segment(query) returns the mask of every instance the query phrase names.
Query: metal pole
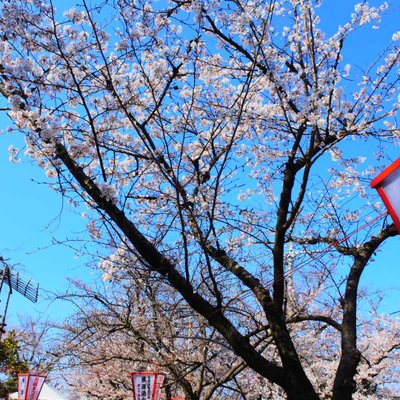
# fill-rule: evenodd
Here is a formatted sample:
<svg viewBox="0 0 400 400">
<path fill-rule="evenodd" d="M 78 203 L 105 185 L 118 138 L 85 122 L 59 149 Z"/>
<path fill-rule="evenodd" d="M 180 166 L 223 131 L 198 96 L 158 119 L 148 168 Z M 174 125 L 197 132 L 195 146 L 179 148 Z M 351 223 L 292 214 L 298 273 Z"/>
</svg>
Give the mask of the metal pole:
<svg viewBox="0 0 400 400">
<path fill-rule="evenodd" d="M 5 328 L 6 324 L 5 322 L 10 298 L 12 290 L 11 288 L 10 279 L 10 271 L 9 267 L 5 264 L 3 260 L 1 260 L 3 264 L 4 268 L 1 279 L 0 286 L 0 294 L 1 294 L 4 282 L 7 276 L 9 285 L 9 290 L 5 307 L 4 312 L 0 326 L 0 342 L 2 339 L 3 333 L 5 333 Z"/>
</svg>

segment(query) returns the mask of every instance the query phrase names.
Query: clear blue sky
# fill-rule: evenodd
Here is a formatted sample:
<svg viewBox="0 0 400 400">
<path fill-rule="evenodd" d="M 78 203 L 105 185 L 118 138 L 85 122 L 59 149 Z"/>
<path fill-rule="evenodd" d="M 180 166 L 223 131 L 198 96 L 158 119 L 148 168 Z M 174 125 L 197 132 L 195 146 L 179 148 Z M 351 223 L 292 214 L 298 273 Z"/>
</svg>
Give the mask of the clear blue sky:
<svg viewBox="0 0 400 400">
<path fill-rule="evenodd" d="M 16 136 L 0 135 L 0 164 L 2 180 L 2 194 L 0 198 L 0 214 L 1 228 L 0 232 L 1 248 L 1 254 L 14 268 L 28 279 L 31 278 L 40 284 L 39 303 L 34 304 L 24 299 L 18 292 L 12 295 L 9 312 L 10 321 L 16 318 L 16 313 L 36 315 L 40 313 L 61 313 L 64 308 L 61 304 L 53 304 L 49 310 L 46 291 L 57 291 L 64 290 L 67 284 L 66 277 L 87 275 L 82 258 L 75 258 L 75 252 L 66 246 L 53 244 L 53 239 L 61 241 L 67 238 L 73 238 L 77 232 L 82 232 L 85 228 L 85 221 L 67 204 L 63 204 L 63 199 L 45 184 L 39 184 L 47 179 L 42 170 L 37 167 L 33 161 L 24 159 L 18 164 L 13 164 L 8 161 L 8 145 L 16 141 Z M 3 311 L 4 300 L 0 305 L 0 315 Z M 6 122 L 2 120 L 2 125 Z"/>
<path fill-rule="evenodd" d="M 67 276 L 77 276 L 90 279 L 89 271 L 84 268 L 84 259 L 75 257 L 74 251 L 65 246 L 52 244 L 53 237 L 60 241 L 74 237 L 76 232 L 83 232 L 86 223 L 75 209 L 72 212 L 68 204 L 64 204 L 60 196 L 50 190 L 46 184 L 37 184 L 47 179 L 42 171 L 32 161 L 24 159 L 17 165 L 9 163 L 7 147 L 11 144 L 21 147 L 21 138 L 4 134 L 0 138 L 0 167 L 2 179 L 2 187 L 0 199 L 0 227 L 1 255 L 22 274 L 39 282 L 41 289 L 39 302 L 34 305 L 17 293 L 12 296 L 9 312 L 9 322 L 15 321 L 17 314 L 57 318 L 63 318 L 70 309 L 59 302 L 50 304 L 46 297 L 45 291 L 61 291 L 67 288 Z M 384 292 L 383 311 L 392 312 L 400 310 L 400 278 L 398 256 L 400 237 L 390 240 L 376 258 L 376 262 L 369 266 L 362 280 L 363 286 L 372 289 L 380 289 Z M 400 29 L 400 3 L 395 12 L 387 14 L 384 19 L 379 30 L 365 29 L 356 34 L 345 50 L 347 62 L 364 69 L 390 39 L 393 32 Z M 328 33 L 333 33 L 337 25 L 346 22 L 345 16 L 350 14 L 353 8 L 354 2 L 349 0 L 327 0 L 321 10 L 323 26 L 326 26 Z M 0 122 L 0 128 L 6 126 L 7 122 L 4 117 Z M 4 304 L 4 300 L 0 305 L 0 315 Z M 369 4 L 380 4 L 372 0 Z"/>
</svg>

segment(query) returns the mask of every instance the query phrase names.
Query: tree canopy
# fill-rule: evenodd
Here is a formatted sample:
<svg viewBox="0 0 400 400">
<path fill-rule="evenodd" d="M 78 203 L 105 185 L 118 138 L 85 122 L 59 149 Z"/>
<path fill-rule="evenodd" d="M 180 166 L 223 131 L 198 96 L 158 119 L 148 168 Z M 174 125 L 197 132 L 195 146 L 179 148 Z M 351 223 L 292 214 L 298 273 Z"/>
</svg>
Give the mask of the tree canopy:
<svg viewBox="0 0 400 400">
<path fill-rule="evenodd" d="M 128 275 L 138 285 L 166 285 L 175 295 L 163 298 L 166 304 L 176 296 L 193 311 L 256 376 L 269 381 L 292 399 L 350 399 L 358 389 L 356 375 L 365 350 L 360 345 L 357 319 L 360 278 L 378 249 L 388 239 L 398 234 L 393 225 L 383 221 L 384 208 L 368 189 L 369 181 L 390 159 L 398 138 L 400 35 L 397 31 L 367 69 L 352 69 L 342 54 L 350 37 L 368 24 L 378 24 L 389 5 L 374 7 L 365 2 L 357 4 L 346 22 L 332 34 L 324 34 L 318 13 L 321 2 L 308 0 L 230 1 L 173 0 L 162 3 L 138 0 L 84 1 L 61 15 L 51 2 L 8 0 L 1 3 L 0 92 L 8 104 L 4 108 L 12 122 L 11 130 L 23 133 L 26 143 L 24 154 L 35 159 L 46 172 L 52 187 L 82 211 L 92 239 L 98 243 L 104 280 L 123 281 Z M 311 359 L 301 341 L 307 334 L 326 343 L 325 334 L 330 336 L 329 360 L 334 362 L 326 388 L 319 387 L 311 366 L 327 362 L 324 350 Z M 20 150 L 10 147 L 11 157 L 17 162 Z M 375 390 L 377 396 L 386 390 L 384 383 Z"/>
</svg>

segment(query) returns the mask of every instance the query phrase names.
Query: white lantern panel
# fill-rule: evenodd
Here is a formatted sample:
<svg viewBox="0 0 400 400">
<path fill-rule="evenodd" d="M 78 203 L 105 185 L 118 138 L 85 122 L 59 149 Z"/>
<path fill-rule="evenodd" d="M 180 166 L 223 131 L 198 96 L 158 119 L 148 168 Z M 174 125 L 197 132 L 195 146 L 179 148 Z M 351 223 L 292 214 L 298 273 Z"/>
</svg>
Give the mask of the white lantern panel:
<svg viewBox="0 0 400 400">
<path fill-rule="evenodd" d="M 385 178 L 381 184 L 381 186 L 389 200 L 393 209 L 400 219 L 400 169 L 396 169 L 395 171 L 390 174 L 387 178 Z"/>
<path fill-rule="evenodd" d="M 135 374 L 132 379 L 133 381 L 135 400 L 152 400 L 153 390 L 156 377 L 154 374 Z"/>
</svg>

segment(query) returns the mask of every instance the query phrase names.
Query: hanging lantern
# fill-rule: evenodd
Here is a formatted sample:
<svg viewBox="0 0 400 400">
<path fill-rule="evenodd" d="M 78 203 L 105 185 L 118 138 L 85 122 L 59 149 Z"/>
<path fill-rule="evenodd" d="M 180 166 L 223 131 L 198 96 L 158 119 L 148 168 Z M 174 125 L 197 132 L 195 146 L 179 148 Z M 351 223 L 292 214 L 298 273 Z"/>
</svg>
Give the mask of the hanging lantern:
<svg viewBox="0 0 400 400">
<path fill-rule="evenodd" d="M 400 158 L 399 158 L 388 167 L 375 178 L 370 183 L 371 187 L 377 190 L 391 217 L 399 233 L 400 233 Z"/>
<path fill-rule="evenodd" d="M 161 373 L 149 372 L 130 372 L 133 388 L 134 400 L 160 400 L 161 394 L 161 387 L 165 377 L 165 375 Z"/>
<path fill-rule="evenodd" d="M 47 376 L 39 374 L 23 373 L 19 373 L 18 376 L 18 400 L 36 400 L 38 399 L 46 377 Z"/>
</svg>

